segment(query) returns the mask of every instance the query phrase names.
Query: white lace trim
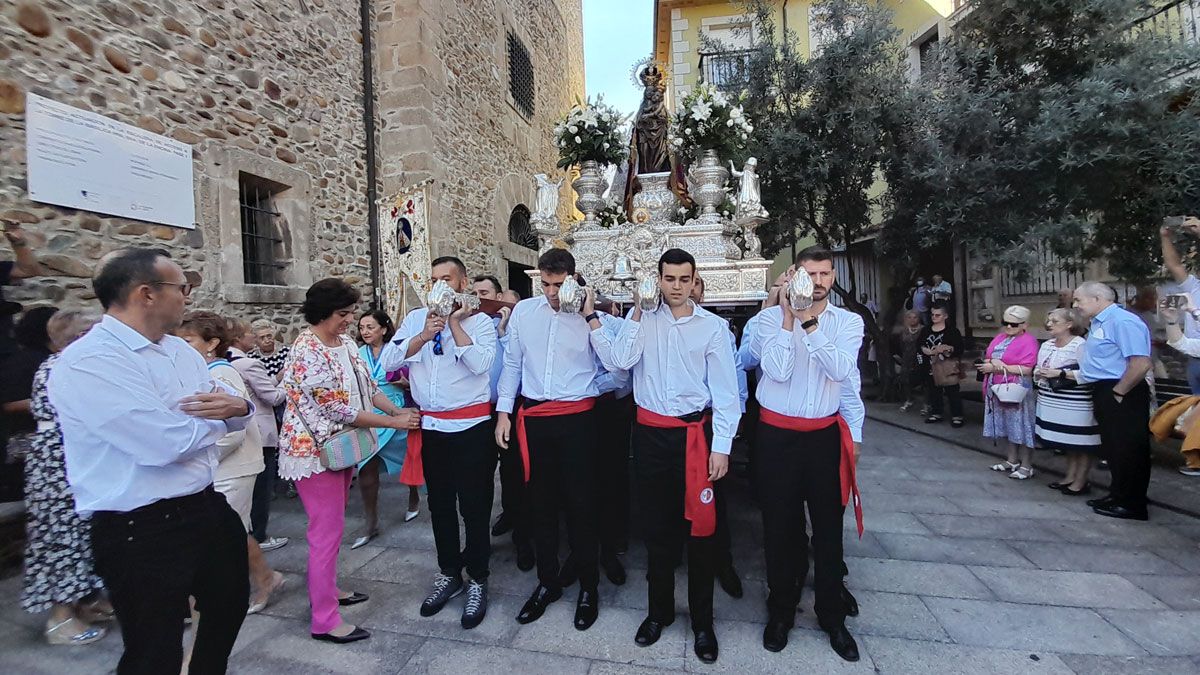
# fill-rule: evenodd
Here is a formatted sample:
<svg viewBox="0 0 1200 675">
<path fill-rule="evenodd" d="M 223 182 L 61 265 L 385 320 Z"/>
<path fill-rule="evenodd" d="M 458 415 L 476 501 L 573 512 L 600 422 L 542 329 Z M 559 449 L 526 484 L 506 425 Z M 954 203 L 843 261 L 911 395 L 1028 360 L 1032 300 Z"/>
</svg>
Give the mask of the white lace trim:
<svg viewBox="0 0 1200 675">
<path fill-rule="evenodd" d="M 299 480 L 325 471 L 318 457 L 314 456 L 306 457 L 296 457 L 280 452 L 279 457 L 278 473 L 280 478 L 287 480 Z"/>
</svg>

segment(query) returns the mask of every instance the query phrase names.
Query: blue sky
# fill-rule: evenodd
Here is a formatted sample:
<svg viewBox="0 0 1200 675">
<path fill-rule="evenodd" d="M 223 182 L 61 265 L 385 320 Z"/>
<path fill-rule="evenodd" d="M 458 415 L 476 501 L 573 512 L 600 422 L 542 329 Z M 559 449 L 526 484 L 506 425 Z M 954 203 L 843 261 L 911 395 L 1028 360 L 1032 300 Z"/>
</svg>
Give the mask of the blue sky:
<svg viewBox="0 0 1200 675">
<path fill-rule="evenodd" d="M 606 102 L 616 107 L 625 114 L 635 113 L 640 103 L 641 93 L 630 81 L 629 71 L 634 63 L 651 53 L 654 0 L 583 0 L 583 16 L 586 88 L 588 96 L 593 97 L 603 93 Z"/>
</svg>

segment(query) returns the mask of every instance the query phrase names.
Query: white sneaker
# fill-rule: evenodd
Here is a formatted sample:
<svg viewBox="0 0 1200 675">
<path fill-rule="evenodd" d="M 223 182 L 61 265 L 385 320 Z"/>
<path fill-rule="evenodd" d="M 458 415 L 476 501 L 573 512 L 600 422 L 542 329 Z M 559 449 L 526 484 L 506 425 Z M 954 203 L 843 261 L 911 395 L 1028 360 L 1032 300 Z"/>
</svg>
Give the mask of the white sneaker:
<svg viewBox="0 0 1200 675">
<path fill-rule="evenodd" d="M 285 537 L 270 537 L 259 544 L 260 548 L 263 552 L 266 552 L 276 550 L 285 546 L 290 542 L 289 538 Z"/>
<path fill-rule="evenodd" d="M 1186 466 L 1182 467 L 1178 470 L 1180 474 L 1187 476 L 1194 477 L 1200 477 L 1200 468 L 1191 468 Z"/>
</svg>

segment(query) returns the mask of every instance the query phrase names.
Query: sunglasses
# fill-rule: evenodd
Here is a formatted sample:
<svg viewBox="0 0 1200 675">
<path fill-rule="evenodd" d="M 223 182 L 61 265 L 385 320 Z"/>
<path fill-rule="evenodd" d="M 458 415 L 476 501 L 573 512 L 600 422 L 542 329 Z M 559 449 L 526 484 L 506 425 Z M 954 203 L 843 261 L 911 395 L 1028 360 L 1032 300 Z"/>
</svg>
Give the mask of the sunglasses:
<svg viewBox="0 0 1200 675">
<path fill-rule="evenodd" d="M 1003 325 L 1007 327 L 1018 328 L 1025 322 L 1012 322 L 1004 321 Z"/>
</svg>

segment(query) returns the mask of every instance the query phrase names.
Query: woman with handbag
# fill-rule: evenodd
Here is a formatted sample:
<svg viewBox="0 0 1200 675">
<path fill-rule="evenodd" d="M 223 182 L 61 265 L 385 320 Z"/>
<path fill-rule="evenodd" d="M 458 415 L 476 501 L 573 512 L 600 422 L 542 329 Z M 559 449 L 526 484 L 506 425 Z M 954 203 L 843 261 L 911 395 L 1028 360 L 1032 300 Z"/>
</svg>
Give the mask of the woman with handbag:
<svg viewBox="0 0 1200 675">
<path fill-rule="evenodd" d="M 310 327 L 299 334 L 284 368 L 282 382 L 288 396 L 280 436 L 279 477 L 294 480 L 308 519 L 306 538 L 309 545 L 307 579 L 311 611 L 311 634 L 314 639 L 342 644 L 368 638 L 369 632 L 343 621 L 338 608 L 367 601 L 366 594 L 339 591 L 336 582 L 336 563 L 344 528 L 345 508 L 354 467 L 378 451 L 378 440 L 373 428 L 416 429 L 420 422 L 418 411 L 397 407 L 378 387 L 346 332 L 353 320 L 360 293 L 342 280 L 329 278 L 316 282 L 308 290 L 301 310 Z M 376 407 L 388 414 L 372 412 Z"/>
<path fill-rule="evenodd" d="M 1032 372 L 1036 362 L 1038 347 L 1037 340 L 1027 332 L 1030 311 L 1026 307 L 1014 305 L 1006 309 L 1002 317 L 1002 330 L 991 342 L 985 352 L 984 361 L 976 367 L 984 376 L 983 390 L 985 407 L 984 438 L 1003 439 L 1007 444 L 1007 460 L 991 466 L 991 470 L 1008 472 L 1011 479 L 1025 480 L 1033 476 L 1032 453 L 1034 443 L 1035 403 L 1032 394 Z"/>
<path fill-rule="evenodd" d="M 1090 385 L 1076 383 L 1079 356 L 1085 342 L 1081 337 L 1087 326 L 1077 310 L 1059 307 L 1047 315 L 1047 329 L 1052 338 L 1042 344 L 1038 354 L 1034 375 L 1037 392 L 1035 434 L 1042 447 L 1067 452 L 1067 470 L 1064 480 L 1050 483 L 1050 487 L 1070 496 L 1084 495 L 1090 491 L 1088 482 L 1091 458 L 1100 452 L 1099 428 L 1095 417 Z"/>
<path fill-rule="evenodd" d="M 960 359 L 964 346 L 963 338 L 956 327 L 948 325 L 948 310 L 945 305 L 938 303 L 931 311 L 931 325 L 923 330 L 920 349 L 923 359 L 928 362 L 930 375 L 927 384 L 927 399 L 930 412 L 925 423 L 938 423 L 942 421 L 943 397 L 949 401 L 952 427 L 958 428 L 963 426 L 963 411 L 960 393 L 961 367 Z"/>
</svg>

